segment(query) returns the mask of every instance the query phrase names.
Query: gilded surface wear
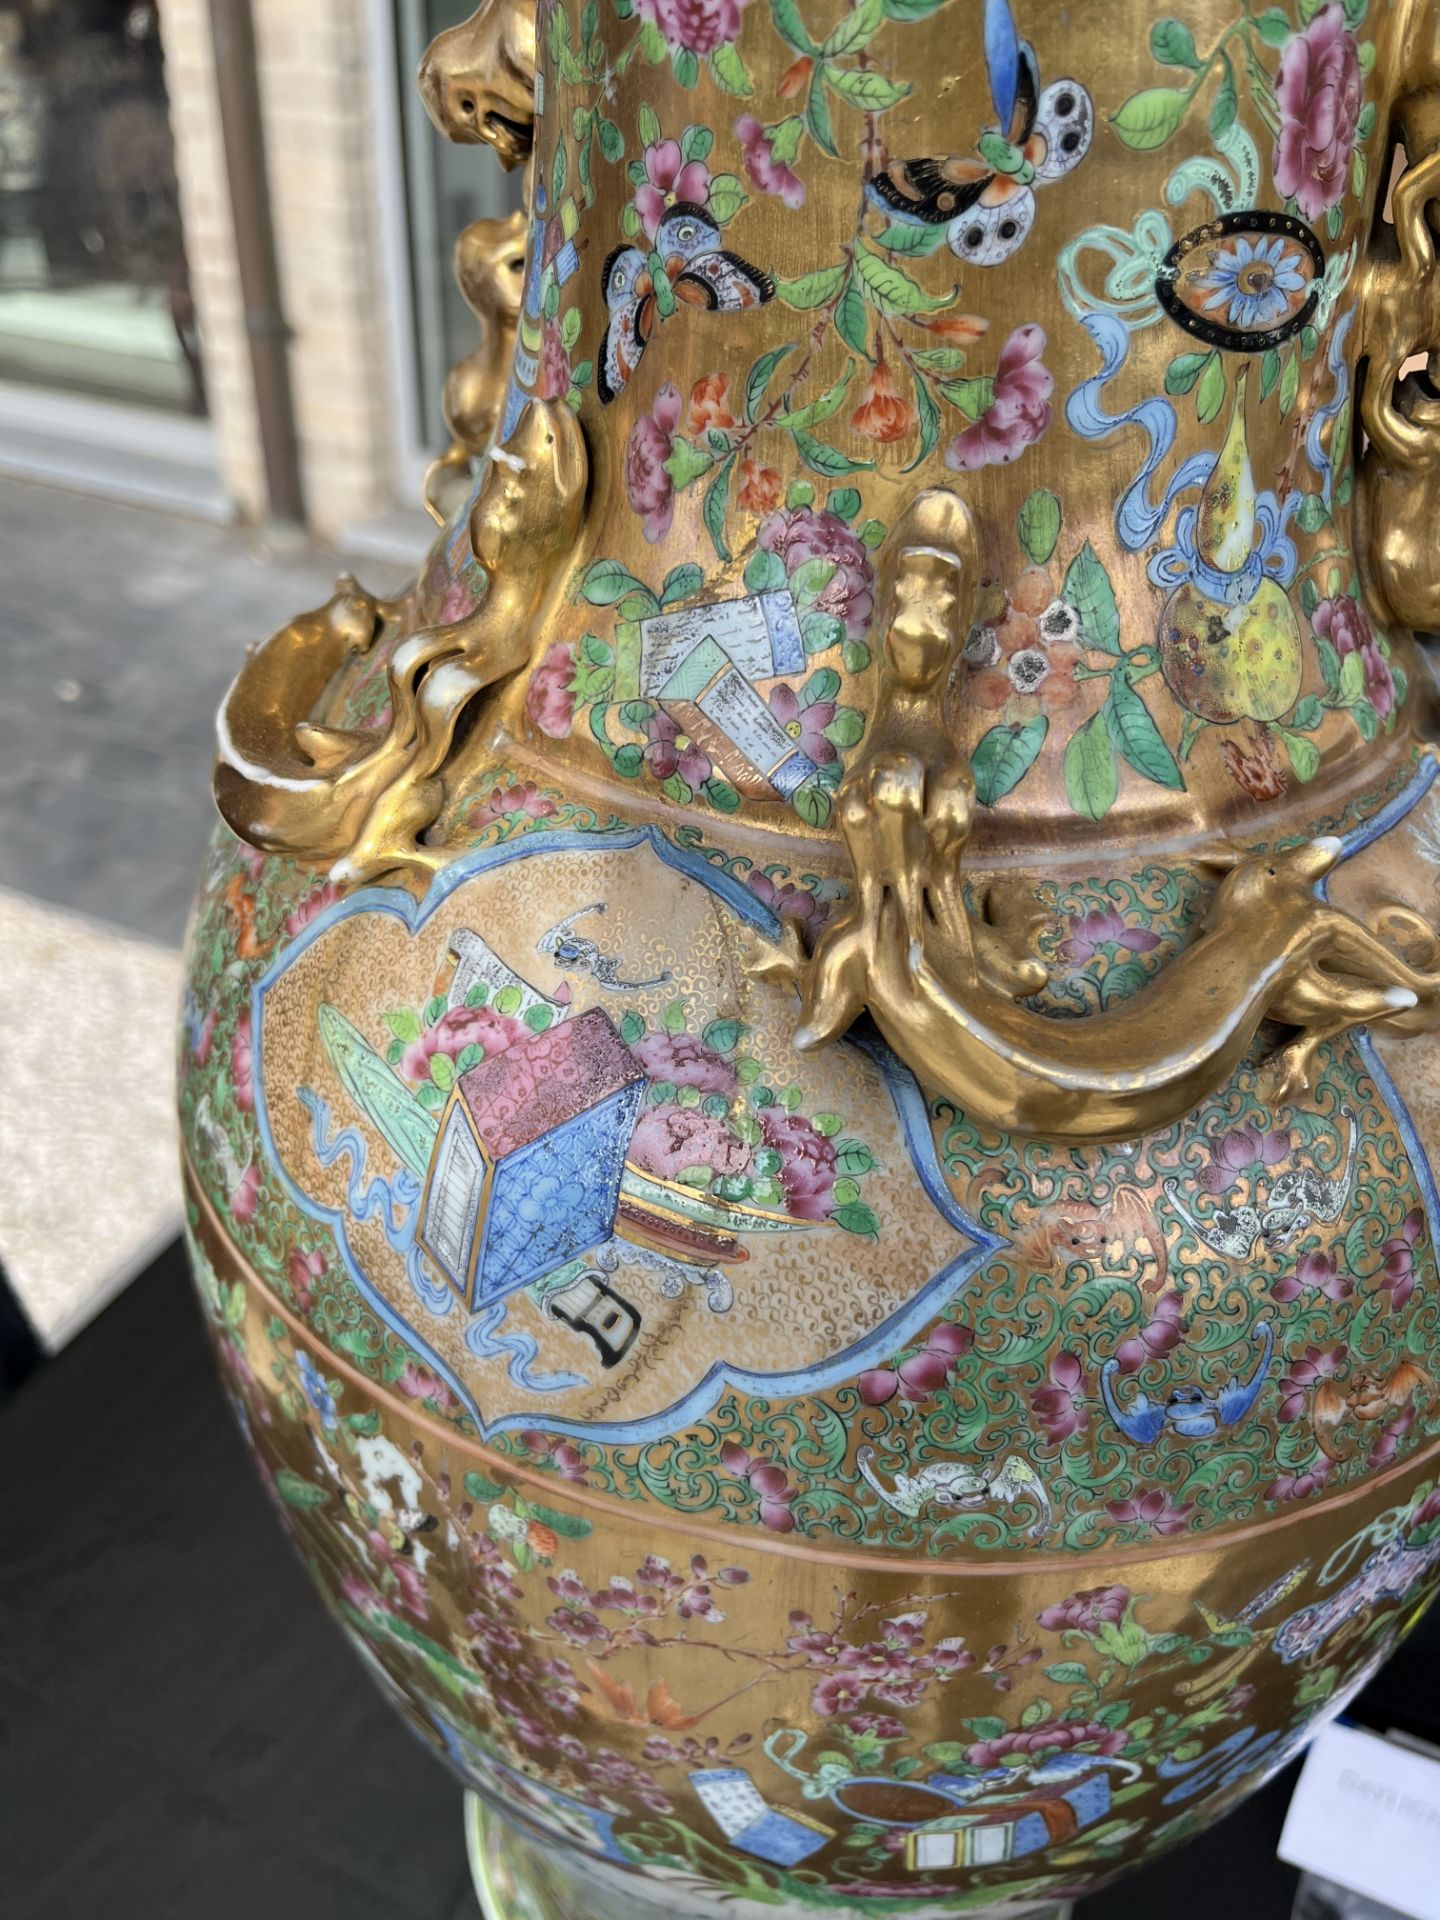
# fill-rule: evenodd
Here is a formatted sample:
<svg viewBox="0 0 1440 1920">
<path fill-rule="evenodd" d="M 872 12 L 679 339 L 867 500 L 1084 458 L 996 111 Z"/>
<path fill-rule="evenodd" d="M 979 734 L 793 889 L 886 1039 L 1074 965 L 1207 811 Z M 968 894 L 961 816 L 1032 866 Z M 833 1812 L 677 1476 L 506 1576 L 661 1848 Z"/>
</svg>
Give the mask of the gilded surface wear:
<svg viewBox="0 0 1440 1920">
<path fill-rule="evenodd" d="M 459 263 L 483 336 L 446 399 L 454 444 L 426 481 L 443 528 L 420 580 L 392 605 L 349 583 L 250 657 L 223 711 L 216 791 L 225 819 L 193 927 L 181 1087 L 196 1268 L 230 1390 L 284 1516 L 338 1615 L 405 1712 L 513 1826 L 591 1866 L 561 1869 L 481 1824 L 518 1914 L 562 1912 L 581 1871 L 599 1911 L 649 1893 L 670 1913 L 944 1914 L 1083 1889 L 1190 1832 L 1275 1767 L 1362 1682 L 1440 1580 L 1437 1207 L 1440 812 L 1430 669 L 1408 629 L 1436 624 L 1434 385 L 1405 364 L 1439 345 L 1433 235 L 1440 65 L 1432 7 L 1367 0 L 1184 12 L 994 0 L 558 1 L 488 8 L 435 46 L 422 84 L 437 125 L 529 167 L 529 234 L 470 230 Z"/>
</svg>

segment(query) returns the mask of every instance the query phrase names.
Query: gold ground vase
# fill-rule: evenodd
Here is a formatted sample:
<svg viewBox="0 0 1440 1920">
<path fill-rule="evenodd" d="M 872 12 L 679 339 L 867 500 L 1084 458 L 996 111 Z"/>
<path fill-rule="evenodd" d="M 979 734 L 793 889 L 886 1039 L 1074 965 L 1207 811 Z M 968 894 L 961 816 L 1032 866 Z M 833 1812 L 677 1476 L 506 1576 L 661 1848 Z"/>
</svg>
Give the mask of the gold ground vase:
<svg viewBox="0 0 1440 1920">
<path fill-rule="evenodd" d="M 1179 0 L 1172 18 L 1126 0 L 541 0 L 498 0 L 430 50 L 421 85 L 440 128 L 526 168 L 529 219 L 470 228 L 457 258 L 480 338 L 445 394 L 453 443 L 425 481 L 437 544 L 413 588 L 383 603 L 352 581 L 250 654 L 221 712 L 215 792 L 224 818 L 192 928 L 181 1094 L 194 1263 L 231 1398 L 288 1529 L 372 1674 L 470 1787 L 476 1874 L 499 1920 L 940 1916 L 1058 1904 L 1197 1831 L 1284 1762 L 1371 1674 L 1440 1582 L 1440 1206 L 1440 828 L 1435 681 L 1413 634 L 1440 623 L 1440 275 L 1440 28 L 1420 0 Z"/>
</svg>

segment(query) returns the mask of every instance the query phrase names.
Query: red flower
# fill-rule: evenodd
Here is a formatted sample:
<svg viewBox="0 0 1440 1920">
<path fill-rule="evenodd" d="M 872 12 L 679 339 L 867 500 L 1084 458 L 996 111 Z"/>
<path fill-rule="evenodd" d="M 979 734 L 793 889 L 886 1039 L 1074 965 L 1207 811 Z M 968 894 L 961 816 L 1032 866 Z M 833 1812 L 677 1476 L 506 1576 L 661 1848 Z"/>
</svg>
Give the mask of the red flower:
<svg viewBox="0 0 1440 1920">
<path fill-rule="evenodd" d="M 1050 1384 L 1035 1391 L 1031 1397 L 1032 1411 L 1052 1443 L 1059 1443 L 1084 1430 L 1087 1424 L 1085 1377 L 1080 1359 L 1069 1350 L 1063 1350 L 1052 1360 L 1049 1370 Z"/>
<path fill-rule="evenodd" d="M 967 1748 L 966 1757 L 970 1764 L 983 1771 L 997 1766 L 1012 1756 L 1026 1758 L 1047 1749 L 1066 1751 L 1081 1749 L 1107 1756 L 1118 1753 L 1127 1744 L 1129 1736 L 1121 1729 L 1112 1729 L 1097 1721 L 1064 1721 L 1049 1720 L 1028 1729 L 1016 1729 L 987 1740 L 977 1741 Z"/>
<path fill-rule="evenodd" d="M 327 882 L 305 896 L 284 922 L 284 932 L 293 938 L 297 936 L 322 913 L 341 898 L 340 888 L 332 882 Z"/>
<path fill-rule="evenodd" d="M 1325 1455 L 1317 1453 L 1314 1461 L 1304 1472 L 1297 1474 L 1282 1474 L 1266 1488 L 1265 1499 L 1273 1501 L 1291 1501 L 1305 1498 L 1323 1486 L 1330 1475 L 1335 1463 Z"/>
<path fill-rule="evenodd" d="M 868 378 L 859 404 L 850 418 L 855 431 L 881 444 L 886 444 L 906 439 L 916 426 L 917 418 L 914 405 L 900 394 L 888 363 L 882 358 L 877 362 Z"/>
<path fill-rule="evenodd" d="M 551 818 L 557 810 L 555 801 L 543 794 L 533 782 L 519 782 L 509 787 L 496 785 L 487 796 L 476 802 L 467 816 L 465 825 L 477 831 L 505 820 L 512 814 L 519 813 L 531 819 Z M 567 714 L 566 727 L 568 732 L 569 718 Z"/>
<path fill-rule="evenodd" d="M 1124 948 L 1133 953 L 1151 952 L 1160 945 L 1159 936 L 1148 929 L 1128 927 L 1117 910 L 1109 908 L 1092 910 L 1082 915 L 1072 915 L 1069 919 L 1070 932 L 1062 950 L 1066 959 L 1075 964 L 1082 964 L 1110 945 Z"/>
<path fill-rule="evenodd" d="M 829 765 L 839 758 L 837 749 L 824 731 L 835 719 L 836 701 L 819 700 L 804 706 L 792 687 L 782 681 L 771 688 L 768 703 L 777 721 L 805 755 L 817 766 Z"/>
<path fill-rule="evenodd" d="M 737 1085 L 736 1075 L 729 1061 L 690 1035 L 655 1032 L 642 1037 L 631 1049 L 653 1082 L 670 1082 L 677 1086 L 693 1087 L 704 1093 L 733 1094 Z"/>
<path fill-rule="evenodd" d="M 812 928 L 818 928 L 828 916 L 829 904 L 807 888 L 796 886 L 778 886 L 765 871 L 753 869 L 746 877 L 747 888 L 780 920 L 792 919 L 802 921 Z"/>
<path fill-rule="evenodd" d="M 833 1194 L 838 1156 L 833 1141 L 817 1132 L 804 1117 L 768 1107 L 761 1110 L 758 1117 L 766 1145 L 781 1155 L 782 1164 L 777 1177 L 785 1191 L 787 1211 L 795 1218 L 814 1220 L 827 1219 L 833 1210 Z"/>
<path fill-rule="evenodd" d="M 642 750 L 642 756 L 655 778 L 664 782 L 677 774 L 692 791 L 701 788 L 713 773 L 713 764 L 698 743 L 682 733 L 676 721 L 666 711 L 657 708 L 646 722 L 647 744 Z"/>
<path fill-rule="evenodd" d="M 747 455 L 742 458 L 740 468 L 741 483 L 736 494 L 736 503 L 741 509 L 760 515 L 770 514 L 780 506 L 783 490 L 782 476 L 777 470 L 760 464 Z"/>
<path fill-rule="evenodd" d="M 691 435 L 699 435 L 712 428 L 724 430 L 734 426 L 736 422 L 729 405 L 729 380 L 727 375 L 713 371 L 702 376 L 692 386 L 687 426 Z"/>
<path fill-rule="evenodd" d="M 1396 692 L 1393 675 L 1362 607 L 1350 595 L 1325 599 L 1317 605 L 1311 617 L 1313 632 L 1328 639 L 1341 659 L 1353 653 L 1361 657 L 1366 694 L 1381 720 L 1389 716 L 1395 706 Z"/>
<path fill-rule="evenodd" d="M 1053 1631 L 1073 1630 L 1093 1634 L 1102 1624 L 1119 1625 L 1123 1620 L 1132 1598 L 1130 1590 L 1122 1585 L 1078 1591 L 1064 1601 L 1044 1608 L 1037 1616 L 1039 1625 Z"/>
<path fill-rule="evenodd" d="M 1226 739 L 1219 744 L 1222 763 L 1232 780 L 1258 804 L 1281 798 L 1287 790 L 1288 782 L 1274 739 L 1264 728 L 1256 727 L 1249 730 L 1247 745 L 1236 739 Z"/>
</svg>

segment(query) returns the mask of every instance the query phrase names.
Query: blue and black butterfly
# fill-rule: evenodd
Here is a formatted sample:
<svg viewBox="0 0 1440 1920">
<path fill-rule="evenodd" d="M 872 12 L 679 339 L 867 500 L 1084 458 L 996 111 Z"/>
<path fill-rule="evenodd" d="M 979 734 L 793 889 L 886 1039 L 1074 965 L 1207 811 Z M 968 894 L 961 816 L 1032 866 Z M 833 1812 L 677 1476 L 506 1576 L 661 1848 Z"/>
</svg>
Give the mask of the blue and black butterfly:
<svg viewBox="0 0 1440 1920">
<path fill-rule="evenodd" d="M 1009 0 L 986 0 L 985 46 L 990 88 L 999 124 L 979 137 L 976 157 L 926 158 L 894 162 L 877 174 L 868 187 L 872 203 L 903 223 L 947 228 L 946 241 L 957 257 L 977 266 L 997 266 L 1012 256 L 1028 236 L 1035 218 L 1034 188 L 1063 178 L 1082 162 L 1093 140 L 1093 103 L 1085 88 L 1067 78 L 1041 90 L 1038 64 L 1032 47 L 1019 37 Z"/>
<path fill-rule="evenodd" d="M 609 403 L 624 388 L 641 359 L 658 319 L 682 306 L 735 313 L 767 303 L 776 294 L 771 277 L 721 245 L 721 229 L 701 207 L 681 201 L 669 209 L 659 226 L 651 253 L 630 244 L 614 248 L 602 267 L 602 293 L 610 314 L 599 357 L 596 386 L 602 403 Z M 667 284 L 666 297 L 656 294 L 657 278 L 662 274 Z"/>
</svg>

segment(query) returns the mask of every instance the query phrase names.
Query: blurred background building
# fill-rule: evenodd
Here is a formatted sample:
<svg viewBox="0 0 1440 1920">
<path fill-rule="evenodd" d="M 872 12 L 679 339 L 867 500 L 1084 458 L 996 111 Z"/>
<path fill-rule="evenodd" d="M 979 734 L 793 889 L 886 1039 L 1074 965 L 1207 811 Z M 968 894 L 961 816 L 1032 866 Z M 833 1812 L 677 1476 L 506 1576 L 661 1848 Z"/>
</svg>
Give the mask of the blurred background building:
<svg viewBox="0 0 1440 1920">
<path fill-rule="evenodd" d="M 409 560 L 426 542 L 418 479 L 443 437 L 438 405 L 445 371 L 474 341 L 474 322 L 452 284 L 450 244 L 469 219 L 518 205 L 519 177 L 504 175 L 487 150 L 451 150 L 432 133 L 412 77 L 428 39 L 471 12 L 466 0 L 51 0 L 0 0 L 0 470 L 218 519 L 299 517 L 314 536 L 354 554 Z M 255 368 L 286 337 L 291 428 L 267 401 Z M 279 301 L 257 305 L 252 261 L 272 251 Z"/>
</svg>

